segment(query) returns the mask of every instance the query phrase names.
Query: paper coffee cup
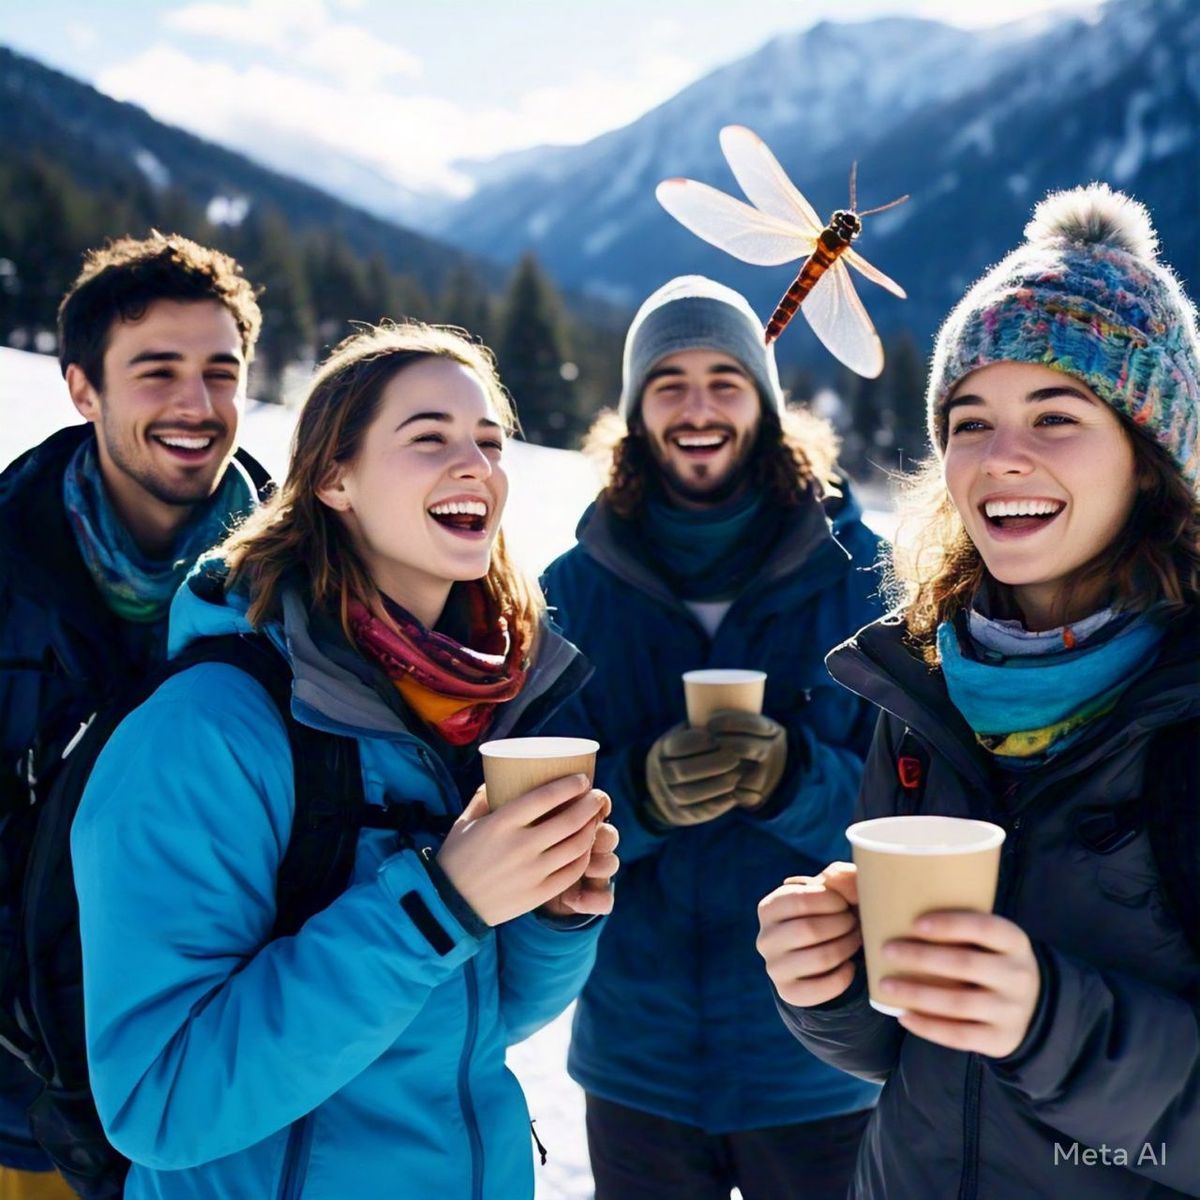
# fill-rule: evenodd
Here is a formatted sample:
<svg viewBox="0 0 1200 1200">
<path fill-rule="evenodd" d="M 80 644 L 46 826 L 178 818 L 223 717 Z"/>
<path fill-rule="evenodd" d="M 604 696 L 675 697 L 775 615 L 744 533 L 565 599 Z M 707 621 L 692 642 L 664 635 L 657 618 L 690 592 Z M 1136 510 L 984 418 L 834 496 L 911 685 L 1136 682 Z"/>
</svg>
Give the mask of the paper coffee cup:
<svg viewBox="0 0 1200 1200">
<path fill-rule="evenodd" d="M 852 824 L 847 831 L 857 869 L 859 911 L 866 961 L 870 1005 L 878 1011 L 895 1016 L 905 1011 L 881 1000 L 878 984 L 883 977 L 899 973 L 883 956 L 882 947 L 888 940 L 912 936 L 915 920 L 929 912 L 948 909 L 990 912 L 994 903 L 1004 829 L 988 822 L 951 817 L 918 815 L 882 818 Z"/>
<path fill-rule="evenodd" d="M 721 710 L 732 710 L 758 713 L 762 712 L 766 673 L 761 671 L 737 669 L 704 669 L 685 672 L 682 677 L 684 685 L 688 722 L 694 728 L 704 728 L 714 713 Z"/>
<path fill-rule="evenodd" d="M 526 737 L 495 740 L 480 745 L 489 809 L 494 810 L 534 788 L 569 775 L 585 773 L 590 781 L 594 778 L 595 760 L 599 745 L 595 740 L 563 737 Z"/>
</svg>

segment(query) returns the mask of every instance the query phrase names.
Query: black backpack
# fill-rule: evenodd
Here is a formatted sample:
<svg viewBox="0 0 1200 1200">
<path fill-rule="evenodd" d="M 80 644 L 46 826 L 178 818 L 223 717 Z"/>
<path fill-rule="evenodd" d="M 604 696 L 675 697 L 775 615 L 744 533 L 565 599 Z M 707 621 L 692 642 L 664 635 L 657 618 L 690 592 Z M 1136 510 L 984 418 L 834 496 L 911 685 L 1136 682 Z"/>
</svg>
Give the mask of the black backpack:
<svg viewBox="0 0 1200 1200">
<path fill-rule="evenodd" d="M 1145 760 L 1153 769 L 1146 770 L 1137 820 L 1146 828 L 1168 908 L 1176 918 L 1198 957 L 1200 957 L 1200 718 L 1164 726 L 1152 736 Z M 902 796 L 899 813 L 919 812 L 930 763 L 928 747 L 907 727 L 896 752 L 896 769 Z"/>
<path fill-rule="evenodd" d="M 418 804 L 369 805 L 364 799 L 357 741 L 299 724 L 291 714 L 292 671 L 282 654 L 262 635 L 229 635 L 199 640 L 126 696 L 97 712 L 67 748 L 46 795 L 30 808 L 12 815 L 0 837 L 8 864 L 25 864 L 16 945 L 0 968 L 0 1043 L 42 1080 L 43 1089 L 28 1111 L 34 1136 L 76 1193 L 85 1200 L 120 1200 L 129 1163 L 107 1142 L 91 1095 L 85 1048 L 79 915 L 70 859 L 70 830 L 89 776 L 99 753 L 121 720 L 171 676 L 203 662 L 229 663 L 255 678 L 272 697 L 287 730 L 293 760 L 295 807 L 290 840 L 277 876 L 277 915 L 271 938 L 289 936 L 341 894 L 350 880 L 359 832 L 364 827 L 384 828 L 411 835 L 419 830 L 445 834 L 453 818 L 435 816 Z"/>
</svg>

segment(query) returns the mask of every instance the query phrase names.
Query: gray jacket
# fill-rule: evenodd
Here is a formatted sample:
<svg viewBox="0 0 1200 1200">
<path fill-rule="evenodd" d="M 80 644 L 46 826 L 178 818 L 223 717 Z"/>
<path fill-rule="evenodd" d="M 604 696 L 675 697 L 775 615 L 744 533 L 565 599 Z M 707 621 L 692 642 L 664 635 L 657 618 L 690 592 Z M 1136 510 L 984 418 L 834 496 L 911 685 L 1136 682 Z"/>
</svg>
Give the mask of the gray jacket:
<svg viewBox="0 0 1200 1200">
<path fill-rule="evenodd" d="M 927 748 L 929 761 L 921 812 L 986 818 L 1007 827 L 996 911 L 1020 925 L 1033 941 L 1042 971 L 1042 994 L 1025 1041 L 1008 1059 L 993 1059 L 943 1048 L 917 1037 L 868 1006 L 862 965 L 846 994 L 808 1010 L 779 1003 L 786 1023 L 807 1048 L 830 1063 L 886 1085 L 863 1142 L 852 1195 L 858 1200 L 1025 1200 L 1036 1197 L 1141 1200 L 1200 1195 L 1200 962 L 1166 903 L 1139 807 L 1150 739 L 1160 729 L 1200 715 L 1200 623 L 1192 612 L 1170 626 L 1156 665 L 1129 687 L 1114 711 L 1047 767 L 1019 778 L 996 771 L 949 699 L 941 674 L 920 662 L 904 644 L 902 627 L 893 617 L 873 624 L 828 656 L 829 671 L 844 685 L 883 709 L 865 773 L 859 806 L 862 817 L 889 815 L 906 808 L 897 775 L 897 750 L 906 728 Z"/>
</svg>

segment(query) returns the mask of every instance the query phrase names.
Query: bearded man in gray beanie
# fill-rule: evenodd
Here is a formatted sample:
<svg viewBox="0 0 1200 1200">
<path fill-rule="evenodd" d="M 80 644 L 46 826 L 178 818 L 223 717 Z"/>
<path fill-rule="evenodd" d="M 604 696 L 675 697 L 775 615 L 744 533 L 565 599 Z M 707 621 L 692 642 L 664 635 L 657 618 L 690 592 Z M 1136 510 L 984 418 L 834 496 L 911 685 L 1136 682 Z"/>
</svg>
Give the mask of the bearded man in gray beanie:
<svg viewBox="0 0 1200 1200">
<path fill-rule="evenodd" d="M 568 1067 L 585 1092 L 596 1200 L 726 1200 L 735 1186 L 746 1200 L 840 1200 L 846 1193 L 862 1128 L 878 1089 L 803 1052 L 783 1029 L 755 949 L 757 902 L 769 885 L 847 855 L 845 837 L 874 723 L 865 703 L 833 684 L 823 666 L 824 653 L 882 613 L 875 573 L 877 543 L 835 467 L 836 441 L 827 424 L 805 411 L 787 409 L 761 323 L 742 295 L 701 276 L 675 278 L 646 300 L 627 333 L 620 409 L 600 417 L 589 444 L 609 457 L 608 483 L 579 524 L 578 545 L 551 565 L 542 582 L 557 621 L 597 668 L 589 684 L 547 732 L 593 736 L 601 743 L 596 783 L 611 795 L 623 859 L 617 905 L 601 938 L 596 966 L 577 1007 Z M 682 673 L 701 668 L 751 669 L 767 673 L 763 713 L 718 712 L 701 728 L 686 725 Z"/>
</svg>

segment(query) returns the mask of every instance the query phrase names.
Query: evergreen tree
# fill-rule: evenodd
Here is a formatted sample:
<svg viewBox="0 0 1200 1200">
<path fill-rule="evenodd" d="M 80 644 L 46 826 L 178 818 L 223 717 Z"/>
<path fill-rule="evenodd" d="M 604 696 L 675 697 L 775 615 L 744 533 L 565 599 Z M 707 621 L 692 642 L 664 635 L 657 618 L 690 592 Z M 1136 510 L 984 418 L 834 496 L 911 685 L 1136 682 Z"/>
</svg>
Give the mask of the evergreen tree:
<svg viewBox="0 0 1200 1200">
<path fill-rule="evenodd" d="M 895 457 L 893 463 L 896 469 L 908 471 L 926 454 L 928 449 L 925 404 L 925 364 L 918 350 L 913 336 L 907 330 L 901 332 L 890 342 L 885 372 L 888 376 L 889 403 L 893 414 L 894 450 Z"/>
<path fill-rule="evenodd" d="M 284 372 L 290 366 L 313 356 L 315 322 L 308 282 L 289 225 L 276 211 L 270 210 L 247 219 L 245 234 L 257 252 L 245 263 L 247 276 L 263 288 L 263 325 L 257 354 L 258 378 L 257 390 L 258 398 L 278 403 L 284 400 Z"/>
<path fill-rule="evenodd" d="M 585 423 L 576 406 L 572 375 L 574 363 L 564 373 L 564 364 L 570 362 L 564 330 L 565 321 L 561 302 L 531 254 L 523 257 L 514 273 L 504 301 L 497 351 L 502 380 L 516 401 L 525 438 L 532 442 L 563 447 L 572 444 Z"/>
<path fill-rule="evenodd" d="M 321 347 L 331 347 L 351 331 L 350 321 L 368 319 L 367 279 L 365 265 L 342 238 L 324 231 L 309 236 L 306 246 L 305 269 L 311 292 L 318 341 Z"/>
<path fill-rule="evenodd" d="M 451 270 L 437 301 L 437 318 L 439 322 L 460 327 L 486 344 L 491 345 L 493 336 L 493 316 L 491 302 L 483 282 L 472 268 L 465 264 L 459 263 Z"/>
</svg>

